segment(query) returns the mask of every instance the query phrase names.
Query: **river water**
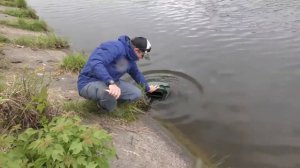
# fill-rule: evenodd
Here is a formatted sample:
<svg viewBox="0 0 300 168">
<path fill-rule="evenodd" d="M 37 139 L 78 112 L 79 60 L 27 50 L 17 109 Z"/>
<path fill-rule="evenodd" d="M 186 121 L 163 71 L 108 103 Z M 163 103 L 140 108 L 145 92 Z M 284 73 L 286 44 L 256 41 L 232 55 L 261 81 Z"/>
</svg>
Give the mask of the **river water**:
<svg viewBox="0 0 300 168">
<path fill-rule="evenodd" d="M 77 50 L 84 50 L 89 53 L 100 43 L 107 40 L 116 39 L 119 35 L 140 36 L 148 37 L 152 44 L 152 57 L 150 61 L 140 61 L 141 70 L 164 70 L 180 72 L 170 74 L 175 78 L 171 79 L 173 90 L 169 99 L 154 106 L 156 119 L 157 118 L 176 127 L 175 136 L 178 134 L 188 141 L 187 145 L 196 155 L 201 153 L 215 162 L 221 161 L 221 167 L 244 168 L 300 168 L 300 162 L 300 102 L 300 0 L 183 0 L 179 1 L 171 0 L 113 0 L 52 0 L 48 1 L 34 0 L 27 1 L 47 23 L 60 35 L 68 38 L 72 43 L 73 48 Z M 168 71 L 165 76 L 170 77 Z"/>
</svg>

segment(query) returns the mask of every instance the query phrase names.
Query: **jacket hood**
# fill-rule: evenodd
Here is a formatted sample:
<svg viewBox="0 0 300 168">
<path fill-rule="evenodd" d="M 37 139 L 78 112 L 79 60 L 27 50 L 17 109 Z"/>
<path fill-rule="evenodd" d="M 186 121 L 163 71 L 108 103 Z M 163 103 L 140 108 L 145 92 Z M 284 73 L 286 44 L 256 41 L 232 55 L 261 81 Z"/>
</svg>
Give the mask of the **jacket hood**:
<svg viewBox="0 0 300 168">
<path fill-rule="evenodd" d="M 132 47 L 130 38 L 128 36 L 124 35 L 122 37 L 121 35 L 118 39 L 118 41 L 122 42 L 124 46 L 127 56 L 129 59 L 134 61 L 138 60 L 138 57 L 134 51 Z"/>
</svg>

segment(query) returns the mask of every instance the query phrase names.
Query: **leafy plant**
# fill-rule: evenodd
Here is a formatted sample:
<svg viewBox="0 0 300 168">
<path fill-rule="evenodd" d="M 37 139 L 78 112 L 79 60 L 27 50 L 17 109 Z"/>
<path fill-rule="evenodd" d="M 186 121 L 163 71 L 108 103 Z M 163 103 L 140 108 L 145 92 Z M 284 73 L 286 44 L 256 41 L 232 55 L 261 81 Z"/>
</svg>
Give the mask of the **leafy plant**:
<svg viewBox="0 0 300 168">
<path fill-rule="evenodd" d="M 0 138 L 0 152 L 4 152 L 8 151 L 11 147 L 14 140 L 14 137 L 7 135 L 3 134 L 5 135 L 1 135 Z"/>
<path fill-rule="evenodd" d="M 21 166 L 38 168 L 43 167 L 79 167 L 104 168 L 109 167 L 109 159 L 115 156 L 115 151 L 111 144 L 112 138 L 103 130 L 99 130 L 98 128 L 85 126 L 80 124 L 80 119 L 76 116 L 70 117 L 56 117 L 49 124 L 45 125 L 43 129 L 38 130 L 34 130 L 30 128 L 13 140 L 6 137 L 2 138 L 6 142 L 5 149 L 9 151 L 0 153 L 0 167 L 9 167 L 9 164 L 13 164 L 17 167 L 23 167 Z"/>
<path fill-rule="evenodd" d="M 81 53 L 74 53 L 69 55 L 64 58 L 62 64 L 61 63 L 61 68 L 74 72 L 79 72 L 83 67 L 87 60 L 87 56 Z"/>
</svg>

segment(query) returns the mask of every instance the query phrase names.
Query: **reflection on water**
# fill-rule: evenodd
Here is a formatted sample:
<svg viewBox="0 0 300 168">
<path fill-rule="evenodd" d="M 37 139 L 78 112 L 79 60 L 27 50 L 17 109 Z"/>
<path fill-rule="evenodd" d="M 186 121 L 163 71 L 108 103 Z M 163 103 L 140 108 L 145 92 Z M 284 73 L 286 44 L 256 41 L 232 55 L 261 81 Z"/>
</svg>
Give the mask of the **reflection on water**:
<svg viewBox="0 0 300 168">
<path fill-rule="evenodd" d="M 156 116 L 166 122 L 174 124 L 177 131 L 194 144 L 193 148 L 200 149 L 209 159 L 212 155 L 217 160 L 224 158 L 223 166 L 237 168 L 300 168 L 300 127 L 299 123 L 300 77 L 300 0 L 281 1 L 277 0 L 156 0 L 149 1 L 137 0 L 124 1 L 120 0 L 111 1 L 103 0 L 54 0 L 49 1 L 29 0 L 29 4 L 61 35 L 68 37 L 72 42 L 74 48 L 92 51 L 100 42 L 111 39 L 116 39 L 119 34 L 126 34 L 133 36 L 147 36 L 153 45 L 151 62 L 141 61 L 142 70 L 164 69 L 178 71 L 186 74 L 201 83 L 204 93 L 200 93 L 194 83 L 180 76 L 173 83 L 173 93 L 169 100 L 153 107 L 157 110 Z"/>
</svg>

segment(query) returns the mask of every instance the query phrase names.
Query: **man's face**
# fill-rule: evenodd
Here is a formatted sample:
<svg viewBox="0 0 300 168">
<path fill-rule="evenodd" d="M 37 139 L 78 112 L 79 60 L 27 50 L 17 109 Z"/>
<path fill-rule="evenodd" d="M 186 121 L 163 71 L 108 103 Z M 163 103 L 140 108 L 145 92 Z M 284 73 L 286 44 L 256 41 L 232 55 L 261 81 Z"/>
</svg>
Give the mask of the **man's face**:
<svg viewBox="0 0 300 168">
<path fill-rule="evenodd" d="M 138 48 L 134 48 L 134 50 L 136 54 L 137 55 L 139 60 L 144 58 L 144 54 L 146 54 L 139 49 Z"/>
</svg>

